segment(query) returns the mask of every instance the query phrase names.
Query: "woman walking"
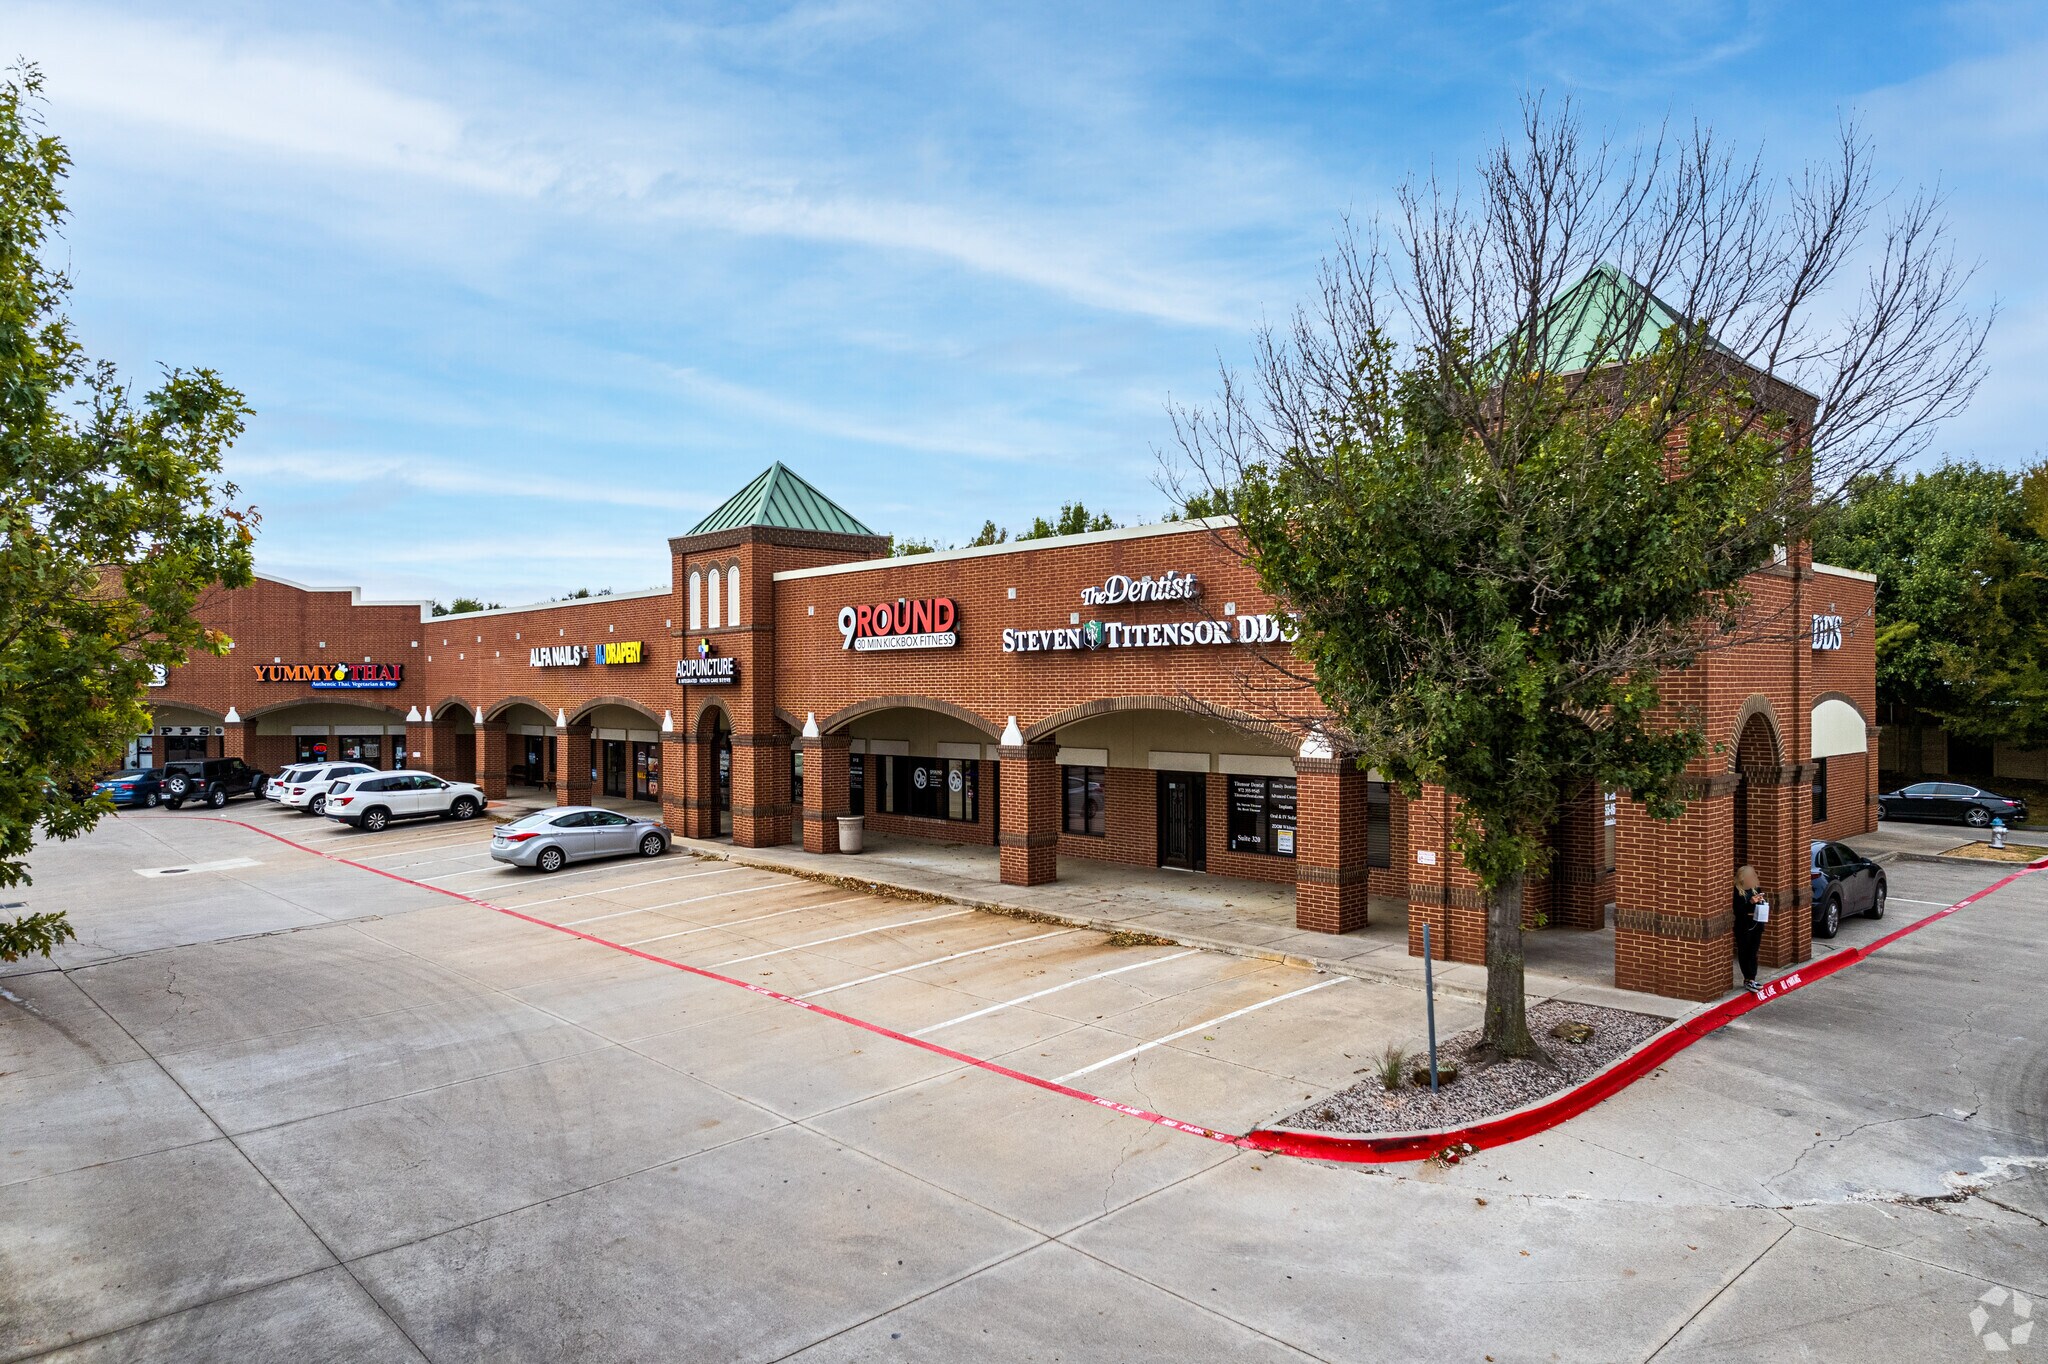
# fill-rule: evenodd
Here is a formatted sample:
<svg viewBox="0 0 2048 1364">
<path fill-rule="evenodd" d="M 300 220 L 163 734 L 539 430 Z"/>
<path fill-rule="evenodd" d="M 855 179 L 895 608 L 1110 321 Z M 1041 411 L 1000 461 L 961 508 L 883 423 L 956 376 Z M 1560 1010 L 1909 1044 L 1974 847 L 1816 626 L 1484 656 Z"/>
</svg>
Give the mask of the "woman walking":
<svg viewBox="0 0 2048 1364">
<path fill-rule="evenodd" d="M 1754 993 L 1761 990 L 1757 980 L 1759 949 L 1771 907 L 1760 889 L 1758 876 L 1754 866 L 1744 865 L 1737 870 L 1732 904 L 1736 954 L 1746 990 Z"/>
</svg>

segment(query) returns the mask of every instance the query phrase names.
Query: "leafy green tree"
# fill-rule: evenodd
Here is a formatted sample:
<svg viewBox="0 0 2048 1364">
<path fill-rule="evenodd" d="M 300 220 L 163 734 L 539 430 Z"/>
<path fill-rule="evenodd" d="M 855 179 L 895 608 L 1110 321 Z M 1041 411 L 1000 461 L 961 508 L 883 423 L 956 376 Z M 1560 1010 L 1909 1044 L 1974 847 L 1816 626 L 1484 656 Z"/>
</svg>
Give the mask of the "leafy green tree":
<svg viewBox="0 0 2048 1364">
<path fill-rule="evenodd" d="M 1091 513 L 1081 501 L 1062 504 L 1057 520 L 1049 521 L 1043 516 L 1036 517 L 1029 531 L 1020 533 L 1015 538 L 1022 541 L 1114 529 L 1118 526 L 1107 513 Z"/>
<path fill-rule="evenodd" d="M 445 605 L 437 601 L 432 604 L 432 616 L 444 616 L 454 614 L 461 614 L 498 609 L 500 604 L 495 602 L 487 603 L 477 598 L 457 597 L 452 603 Z"/>
<path fill-rule="evenodd" d="M 2015 479 L 2012 513 L 1993 526 L 1970 566 L 1970 586 L 1962 613 L 1965 627 L 1958 638 L 1943 641 L 1935 648 L 1949 694 L 1936 713 L 1950 732 L 1981 743 L 2002 742 L 2017 748 L 2048 747 L 2048 462 Z"/>
<path fill-rule="evenodd" d="M 974 538 L 967 542 L 966 547 L 970 548 L 994 546 L 1008 541 L 1009 535 L 1008 530 L 998 528 L 992 520 L 985 520 L 984 525 Z"/>
<path fill-rule="evenodd" d="M 229 638 L 202 625 L 194 611 L 209 589 L 249 584 L 255 512 L 232 505 L 238 490 L 222 477 L 222 457 L 250 413 L 243 396 L 210 370 L 169 370 L 153 390 L 139 394 L 107 363 L 88 360 L 61 309 L 71 282 L 43 259 L 67 212 L 60 188 L 70 162 L 63 145 L 40 128 L 40 74 L 28 66 L 0 79 L 0 887 L 28 881 L 27 855 L 39 836 L 69 839 L 90 829 L 110 808 L 103 799 L 81 795 L 95 775 L 119 763 L 130 740 L 151 724 L 145 693 L 154 669 L 179 667 L 193 651 L 225 652 Z M 49 950 L 73 934 L 60 913 L 0 922 L 0 961 Z"/>
<path fill-rule="evenodd" d="M 1861 142 L 1845 133 L 1840 158 L 1776 190 L 1755 166 L 1728 158 L 1705 130 L 1625 156 L 1585 140 L 1575 117 L 1527 105 L 1523 124 L 1482 159 L 1476 189 L 1433 182 L 1406 187 L 1396 232 L 1342 240 L 1313 308 L 1257 338 L 1251 384 L 1228 372 L 1215 406 L 1176 415 L 1193 486 L 1228 499 L 1248 560 L 1296 628 L 1260 703 L 1315 744 L 1379 768 L 1413 795 L 1430 782 L 1457 798 L 1453 842 L 1486 901 L 1488 983 L 1481 1056 L 1541 1056 L 1526 1024 L 1522 916 L 1526 879 L 1546 871 L 1559 808 L 1595 789 L 1625 788 L 1659 819 L 1683 811 L 1686 768 L 1704 754 L 1703 718 L 1668 702 L 1662 680 L 1717 647 L 1798 636 L 1799 622 L 1750 601 L 1743 578 L 1805 535 L 1814 492 L 1922 447 L 1934 424 L 1966 401 L 1981 371 L 1982 321 L 1965 314 L 1933 202 L 1905 199 L 1879 234 L 1881 267 L 1838 318 L 1814 309 L 1876 222 Z"/>
<path fill-rule="evenodd" d="M 937 545 L 929 539 L 913 538 L 898 539 L 891 537 L 890 553 L 891 557 L 905 557 L 934 553 L 937 549 Z"/>
<path fill-rule="evenodd" d="M 2039 540 L 2028 528 L 2019 477 L 2012 472 L 1967 462 L 1948 462 L 1928 472 L 1904 475 L 1882 470 L 1849 481 L 1840 498 L 1817 515 L 1811 544 L 1818 561 L 1875 574 L 1879 701 L 1943 715 L 1959 708 L 1950 683 L 1957 659 L 1983 648 L 2005 653 L 2008 642 L 1983 629 L 1977 594 L 1977 571 L 1998 539 Z"/>
<path fill-rule="evenodd" d="M 1232 514 L 1227 493 L 1206 489 L 1196 489 L 1186 495 L 1180 505 L 1166 514 L 1163 520 L 1170 522 L 1224 518 Z"/>
</svg>

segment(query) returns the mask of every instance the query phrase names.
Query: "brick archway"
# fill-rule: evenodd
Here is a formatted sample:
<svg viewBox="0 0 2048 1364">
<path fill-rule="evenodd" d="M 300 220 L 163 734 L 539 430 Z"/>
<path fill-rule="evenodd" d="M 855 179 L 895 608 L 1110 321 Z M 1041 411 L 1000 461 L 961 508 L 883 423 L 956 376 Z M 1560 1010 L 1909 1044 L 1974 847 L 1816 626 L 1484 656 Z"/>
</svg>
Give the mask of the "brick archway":
<svg viewBox="0 0 2048 1364">
<path fill-rule="evenodd" d="M 1137 695 L 1096 700 L 1073 707 L 1033 724 L 1023 731 L 1027 743 L 1048 742 L 1061 729 L 1098 716 L 1125 711 L 1165 711 L 1224 722 L 1291 749 L 1294 745 L 1269 722 L 1249 713 L 1206 703 L 1192 702 L 1181 696 Z"/>
<path fill-rule="evenodd" d="M 992 740 L 999 739 L 1003 727 L 964 707 L 930 697 L 901 695 L 874 698 L 845 707 L 820 721 L 820 730 L 826 733 L 836 732 L 862 716 L 892 709 L 913 709 L 947 715 L 983 733 Z"/>
<path fill-rule="evenodd" d="M 642 716 L 658 728 L 661 723 L 661 716 L 642 703 L 625 697 L 606 695 L 583 702 L 578 709 L 567 714 L 570 724 L 580 723 L 595 710 L 605 706 L 614 706 L 630 710 Z"/>
</svg>

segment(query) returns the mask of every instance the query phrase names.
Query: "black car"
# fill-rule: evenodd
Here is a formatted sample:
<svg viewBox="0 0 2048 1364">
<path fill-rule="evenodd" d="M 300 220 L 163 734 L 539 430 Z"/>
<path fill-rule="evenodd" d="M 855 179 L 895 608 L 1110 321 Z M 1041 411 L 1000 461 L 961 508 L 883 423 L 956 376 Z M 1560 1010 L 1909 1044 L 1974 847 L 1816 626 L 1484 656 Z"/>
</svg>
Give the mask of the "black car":
<svg viewBox="0 0 2048 1364">
<path fill-rule="evenodd" d="M 1996 819 L 2002 819 L 2009 828 L 2024 822 L 2029 814 L 2025 800 L 2005 797 L 1966 784 L 1946 782 L 1921 782 L 1879 797 L 1879 819 L 1888 820 L 1946 822 L 1961 822 L 1975 828 L 1986 828 Z"/>
<path fill-rule="evenodd" d="M 239 757 L 174 761 L 166 764 L 160 778 L 165 806 L 178 810 L 187 799 L 199 800 L 217 810 L 236 796 L 261 795 L 269 778 L 264 772 L 249 766 Z"/>
<path fill-rule="evenodd" d="M 1827 940 L 1835 937 L 1843 917 L 1862 914 L 1876 920 L 1884 917 L 1889 888 L 1882 868 L 1844 843 L 1815 841 L 1811 844 L 1812 872 L 1813 936 Z"/>
</svg>

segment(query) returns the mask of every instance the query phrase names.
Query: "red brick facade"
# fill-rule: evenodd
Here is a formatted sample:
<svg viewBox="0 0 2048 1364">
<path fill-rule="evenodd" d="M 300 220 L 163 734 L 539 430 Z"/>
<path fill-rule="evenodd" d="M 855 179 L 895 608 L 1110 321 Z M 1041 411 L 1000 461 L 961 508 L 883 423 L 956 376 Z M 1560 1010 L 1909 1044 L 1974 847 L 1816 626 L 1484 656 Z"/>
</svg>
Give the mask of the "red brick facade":
<svg viewBox="0 0 2048 1364">
<path fill-rule="evenodd" d="M 267 579 L 208 603 L 208 617 L 237 641 L 228 658 L 197 658 L 157 693 L 160 726 L 219 730 L 210 741 L 272 769 L 314 747 L 381 742 L 379 757 L 478 781 L 495 798 L 520 779 L 569 804 L 642 790 L 685 835 L 836 851 L 856 763 L 870 830 L 997 847 L 1002 880 L 1023 885 L 1052 880 L 1068 857 L 1156 867 L 1171 854 L 1212 873 L 1294 883 L 1300 927 L 1338 933 L 1364 926 L 1372 900 L 1407 900 L 1412 952 L 1426 922 L 1438 956 L 1483 962 L 1487 926 L 1477 883 L 1450 846 L 1452 810 L 1440 791 L 1384 803 L 1383 866 L 1372 863 L 1368 774 L 1259 717 L 1276 676 L 1243 638 L 1270 609 L 1248 568 L 1207 530 L 1162 526 L 891 560 L 878 537 L 752 526 L 674 539 L 668 590 L 445 617 Z M 1690 999 L 1715 997 L 1729 986 L 1728 897 L 1737 860 L 1753 861 L 1776 903 L 1803 904 L 1807 838 L 1863 832 L 1874 825 L 1874 763 L 1857 751 L 1827 756 L 1826 820 L 1814 823 L 1812 711 L 1829 698 L 1866 720 L 1875 714 L 1870 581 L 1793 558 L 1752 578 L 1753 609 L 1778 641 L 1716 651 L 1668 685 L 1671 701 L 1705 715 L 1711 742 L 1685 819 L 1659 825 L 1625 794 L 1590 793 L 1563 812 L 1553 873 L 1528 886 L 1525 922 L 1554 930 L 1615 928 L 1617 982 Z M 841 610 L 936 598 L 954 603 L 956 642 L 943 648 L 848 648 Z M 385 691 L 330 691 L 264 678 L 256 664 L 363 664 L 403 664 L 403 682 Z M 883 808 L 885 762 L 943 784 L 972 764 L 972 818 L 959 790 Z M 1083 589 L 1169 574 L 1196 580 L 1178 599 L 1086 605 Z M 1068 769 L 1101 768 L 1100 834 L 1069 829 Z M 1266 794 L 1260 850 L 1233 850 L 1232 790 Z M 1775 919 L 1766 959 L 1783 965 L 1808 955 L 1804 914 Z M 1841 616 L 1843 647 L 1816 651 L 1805 636 L 1812 616 Z M 1130 627 L 1096 647 L 1004 647 L 1078 640 L 1090 620 Z M 677 664 L 706 653 L 727 663 L 693 663 L 699 680 L 683 685 Z M 1160 820 L 1191 789 L 1200 807 Z M 706 587 L 718 580 L 715 626 Z"/>
</svg>

